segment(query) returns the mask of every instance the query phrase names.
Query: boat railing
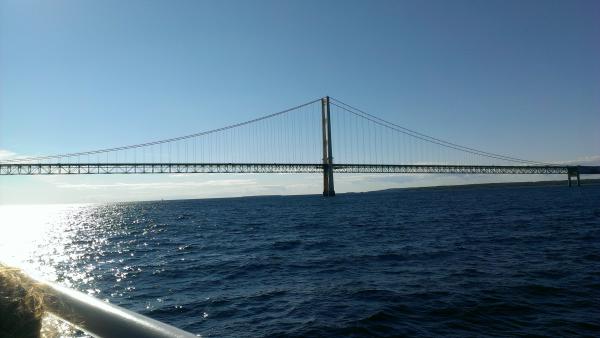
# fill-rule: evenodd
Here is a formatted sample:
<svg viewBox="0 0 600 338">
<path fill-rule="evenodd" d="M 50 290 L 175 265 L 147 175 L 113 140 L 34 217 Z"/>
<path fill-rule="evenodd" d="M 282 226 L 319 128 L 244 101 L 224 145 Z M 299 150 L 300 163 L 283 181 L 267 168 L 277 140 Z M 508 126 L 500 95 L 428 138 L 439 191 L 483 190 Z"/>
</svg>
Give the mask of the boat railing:
<svg viewBox="0 0 600 338">
<path fill-rule="evenodd" d="M 186 331 L 112 304 L 106 302 L 81 292 L 52 283 L 42 282 L 46 311 L 69 323 L 78 329 L 97 337 L 121 337 L 152 338 L 174 337 L 189 338 L 198 336 Z"/>
</svg>

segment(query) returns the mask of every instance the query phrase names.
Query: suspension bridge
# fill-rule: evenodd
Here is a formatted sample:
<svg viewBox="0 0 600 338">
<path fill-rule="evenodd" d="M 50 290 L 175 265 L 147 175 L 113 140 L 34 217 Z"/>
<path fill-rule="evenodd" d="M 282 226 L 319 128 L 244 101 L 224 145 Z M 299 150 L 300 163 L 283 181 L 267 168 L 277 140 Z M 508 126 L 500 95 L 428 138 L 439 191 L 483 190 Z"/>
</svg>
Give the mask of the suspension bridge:
<svg viewBox="0 0 600 338">
<path fill-rule="evenodd" d="M 600 166 L 571 166 L 539 162 L 485 151 L 453 143 L 406 128 L 330 97 L 324 97 L 279 112 L 220 128 L 179 137 L 138 144 L 87 151 L 44 156 L 16 157 L 0 161 L 0 175 L 40 175 L 210 173 L 323 173 L 323 195 L 335 196 L 334 173 L 437 174 L 523 174 L 566 175 L 570 187 L 572 177 L 580 185 L 580 174 L 600 174 Z"/>
</svg>

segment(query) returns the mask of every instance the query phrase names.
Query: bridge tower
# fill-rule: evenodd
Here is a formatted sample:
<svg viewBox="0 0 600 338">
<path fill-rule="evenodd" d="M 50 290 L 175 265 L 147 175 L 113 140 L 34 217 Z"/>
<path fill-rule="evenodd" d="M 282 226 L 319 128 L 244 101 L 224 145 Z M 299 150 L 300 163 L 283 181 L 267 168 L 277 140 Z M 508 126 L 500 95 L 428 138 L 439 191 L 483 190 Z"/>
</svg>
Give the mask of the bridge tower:
<svg viewBox="0 0 600 338">
<path fill-rule="evenodd" d="M 329 97 L 327 96 L 321 99 L 322 107 L 322 122 L 323 144 L 323 181 L 324 185 L 323 196 L 335 196 L 333 173 L 333 161 L 331 137 L 330 108 Z"/>
<path fill-rule="evenodd" d="M 580 179 L 580 170 L 579 166 L 575 167 L 568 167 L 567 177 L 568 179 L 568 186 L 571 187 L 572 185 L 572 180 L 571 182 L 572 177 L 575 177 L 576 179 L 577 185 L 578 187 L 581 186 Z"/>
</svg>

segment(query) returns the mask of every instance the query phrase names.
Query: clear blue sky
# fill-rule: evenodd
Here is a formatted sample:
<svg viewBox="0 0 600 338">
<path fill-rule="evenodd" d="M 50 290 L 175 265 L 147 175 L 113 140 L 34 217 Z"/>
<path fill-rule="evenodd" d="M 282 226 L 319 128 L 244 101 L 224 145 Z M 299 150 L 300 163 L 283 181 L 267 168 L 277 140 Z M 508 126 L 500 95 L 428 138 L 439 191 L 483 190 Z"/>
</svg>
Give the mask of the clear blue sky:
<svg viewBox="0 0 600 338">
<path fill-rule="evenodd" d="M 328 94 L 405 126 L 441 138 L 491 151 L 544 161 L 571 160 L 600 155 L 600 2 L 596 1 L 100 1 L 24 1 L 0 0 L 0 150 L 21 154 L 47 154 L 94 149 L 178 136 L 238 122 Z M 4 191 L 34 182 L 24 177 L 5 185 Z"/>
</svg>

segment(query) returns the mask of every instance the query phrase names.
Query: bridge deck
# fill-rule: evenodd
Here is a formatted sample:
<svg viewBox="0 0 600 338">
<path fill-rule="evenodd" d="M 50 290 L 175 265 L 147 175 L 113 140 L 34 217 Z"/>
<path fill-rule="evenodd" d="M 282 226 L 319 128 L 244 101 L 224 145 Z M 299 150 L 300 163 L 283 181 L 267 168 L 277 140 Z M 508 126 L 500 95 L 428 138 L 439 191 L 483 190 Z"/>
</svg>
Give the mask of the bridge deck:
<svg viewBox="0 0 600 338">
<path fill-rule="evenodd" d="M 0 163 L 0 175 L 68 175 L 91 174 L 140 174 L 207 173 L 323 173 L 323 164 L 285 163 L 89 163 L 69 164 L 63 163 L 41 164 L 22 164 Z M 600 167 L 544 166 L 493 166 L 471 165 L 420 165 L 366 164 L 333 164 L 333 172 L 338 173 L 424 173 L 479 174 L 564 174 L 577 172 L 589 174 L 600 174 Z"/>
</svg>

